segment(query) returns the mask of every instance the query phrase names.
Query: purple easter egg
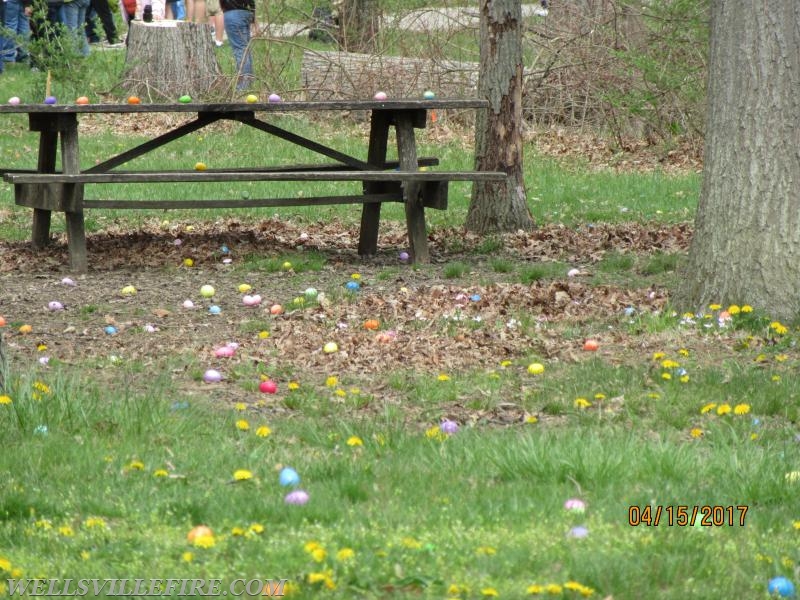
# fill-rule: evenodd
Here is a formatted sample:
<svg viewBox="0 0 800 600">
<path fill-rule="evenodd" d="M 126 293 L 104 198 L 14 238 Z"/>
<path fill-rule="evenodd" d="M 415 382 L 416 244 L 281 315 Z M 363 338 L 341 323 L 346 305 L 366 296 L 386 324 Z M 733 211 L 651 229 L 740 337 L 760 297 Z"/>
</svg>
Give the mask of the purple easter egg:
<svg viewBox="0 0 800 600">
<path fill-rule="evenodd" d="M 212 369 L 208 369 L 203 376 L 203 381 L 207 383 L 214 383 L 222 381 L 222 375 L 219 371 Z"/>
<path fill-rule="evenodd" d="M 54 96 L 47 96 L 44 101 L 45 104 L 52 105 L 56 104 L 57 100 Z"/>
<path fill-rule="evenodd" d="M 286 495 L 284 500 L 286 504 L 295 505 L 305 505 L 309 500 L 309 494 L 302 490 L 294 490 Z"/>
<path fill-rule="evenodd" d="M 459 426 L 457 422 L 447 419 L 446 419 L 441 422 L 440 427 L 441 432 L 450 435 L 457 433 L 459 429 Z"/>
<path fill-rule="evenodd" d="M 269 95 L 268 100 L 269 103 L 279 103 L 283 100 L 281 98 L 277 93 L 273 93 Z"/>
<path fill-rule="evenodd" d="M 57 301 L 50 301 L 48 304 L 48 309 L 51 311 L 60 311 L 64 309 L 64 307 L 62 303 Z"/>
</svg>

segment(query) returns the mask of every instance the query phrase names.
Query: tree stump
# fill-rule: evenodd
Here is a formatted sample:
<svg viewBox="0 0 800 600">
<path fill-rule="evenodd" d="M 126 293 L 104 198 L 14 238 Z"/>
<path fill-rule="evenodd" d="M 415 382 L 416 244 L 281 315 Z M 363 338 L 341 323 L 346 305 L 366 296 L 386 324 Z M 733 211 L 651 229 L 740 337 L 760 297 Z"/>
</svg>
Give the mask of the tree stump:
<svg viewBox="0 0 800 600">
<path fill-rule="evenodd" d="M 214 45 L 208 28 L 205 24 L 168 20 L 161 20 L 148 23 L 135 20 L 130 23 L 124 74 L 121 86 L 128 95 L 136 95 L 151 101 L 175 100 L 184 95 L 189 95 L 194 100 L 201 100 L 220 95 L 230 83 L 223 75 L 216 57 Z"/>
</svg>

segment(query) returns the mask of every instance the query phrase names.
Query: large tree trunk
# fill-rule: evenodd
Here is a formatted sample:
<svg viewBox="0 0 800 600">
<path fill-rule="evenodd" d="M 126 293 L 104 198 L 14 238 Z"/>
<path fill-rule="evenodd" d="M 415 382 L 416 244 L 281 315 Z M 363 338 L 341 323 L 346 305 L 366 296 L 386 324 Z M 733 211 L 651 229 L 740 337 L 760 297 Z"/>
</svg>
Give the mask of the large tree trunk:
<svg viewBox="0 0 800 600">
<path fill-rule="evenodd" d="M 339 45 L 346 52 L 362 52 L 369 53 L 375 50 L 377 36 L 379 29 L 379 13 L 377 0 L 342 0 L 339 6 L 338 20 L 339 24 Z"/>
<path fill-rule="evenodd" d="M 697 311 L 712 303 L 746 303 L 765 310 L 769 315 L 784 319 L 797 316 L 800 306 L 800 116 L 800 1 L 787 1 L 755 6 L 749 3 L 714 0 L 712 6 L 708 96 L 708 131 L 706 137 L 703 182 L 691 249 L 674 301 L 677 306 Z"/>
<path fill-rule="evenodd" d="M 154 21 L 150 23 L 131 21 L 128 37 L 125 70 L 121 86 L 127 94 L 137 95 L 150 101 L 176 101 L 180 96 L 189 95 L 195 100 L 206 100 L 219 95 L 230 82 L 224 78 L 217 59 L 207 25 L 180 21 Z"/>
<path fill-rule="evenodd" d="M 480 233 L 526 230 L 533 228 L 534 222 L 527 204 L 522 171 L 523 151 L 521 126 L 522 116 L 523 67 L 522 62 L 522 20 L 520 0 L 480 0 L 481 39 L 479 81 L 479 96 L 489 99 L 490 106 L 487 111 L 480 111 L 476 125 L 476 171 L 502 171 L 508 174 L 507 182 L 475 182 L 466 223 L 466 229 Z"/>
</svg>

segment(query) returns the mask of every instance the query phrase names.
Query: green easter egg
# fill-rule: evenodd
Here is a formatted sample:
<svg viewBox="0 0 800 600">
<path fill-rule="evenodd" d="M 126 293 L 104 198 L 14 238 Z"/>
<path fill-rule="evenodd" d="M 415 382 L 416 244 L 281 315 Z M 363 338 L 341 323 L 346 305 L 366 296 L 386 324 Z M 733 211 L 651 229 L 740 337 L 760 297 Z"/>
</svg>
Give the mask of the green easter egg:
<svg viewBox="0 0 800 600">
<path fill-rule="evenodd" d="M 190 96 L 188 95 L 184 95 L 179 98 L 179 102 L 182 103 L 190 103 L 192 100 Z"/>
</svg>

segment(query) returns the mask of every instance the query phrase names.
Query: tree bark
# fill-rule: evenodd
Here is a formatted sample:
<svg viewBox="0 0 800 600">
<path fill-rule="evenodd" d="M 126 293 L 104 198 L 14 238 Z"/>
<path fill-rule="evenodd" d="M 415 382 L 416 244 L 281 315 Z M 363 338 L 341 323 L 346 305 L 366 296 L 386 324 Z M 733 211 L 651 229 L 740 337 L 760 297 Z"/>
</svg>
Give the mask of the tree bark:
<svg viewBox="0 0 800 600">
<path fill-rule="evenodd" d="M 479 97 L 485 97 L 490 103 L 488 110 L 479 112 L 476 124 L 476 171 L 502 171 L 508 174 L 507 182 L 475 182 L 466 222 L 466 229 L 479 233 L 502 232 L 533 229 L 534 223 L 527 201 L 523 178 L 522 110 L 523 75 L 522 54 L 522 17 L 520 0 L 480 0 L 481 41 L 479 79 Z"/>
<path fill-rule="evenodd" d="M 340 5 L 338 17 L 339 23 L 339 44 L 342 50 L 349 52 L 362 52 L 369 53 L 375 50 L 377 37 L 379 29 L 379 14 L 377 0 L 343 0 Z"/>
<path fill-rule="evenodd" d="M 140 96 L 151 101 L 176 101 L 180 96 L 189 95 L 194 100 L 203 100 L 218 96 L 230 83 L 222 74 L 208 29 L 205 25 L 180 21 L 155 21 L 151 23 L 132 21 L 130 26 L 124 76 L 121 86 L 127 94 Z"/>
<path fill-rule="evenodd" d="M 712 5 L 708 95 L 708 117 L 703 180 L 693 239 L 674 302 L 681 309 L 701 310 L 713 302 L 747 304 L 763 309 L 774 318 L 787 319 L 797 316 L 800 306 L 800 126 L 800 2 L 777 2 L 755 8 L 749 3 L 714 0 Z"/>
</svg>

